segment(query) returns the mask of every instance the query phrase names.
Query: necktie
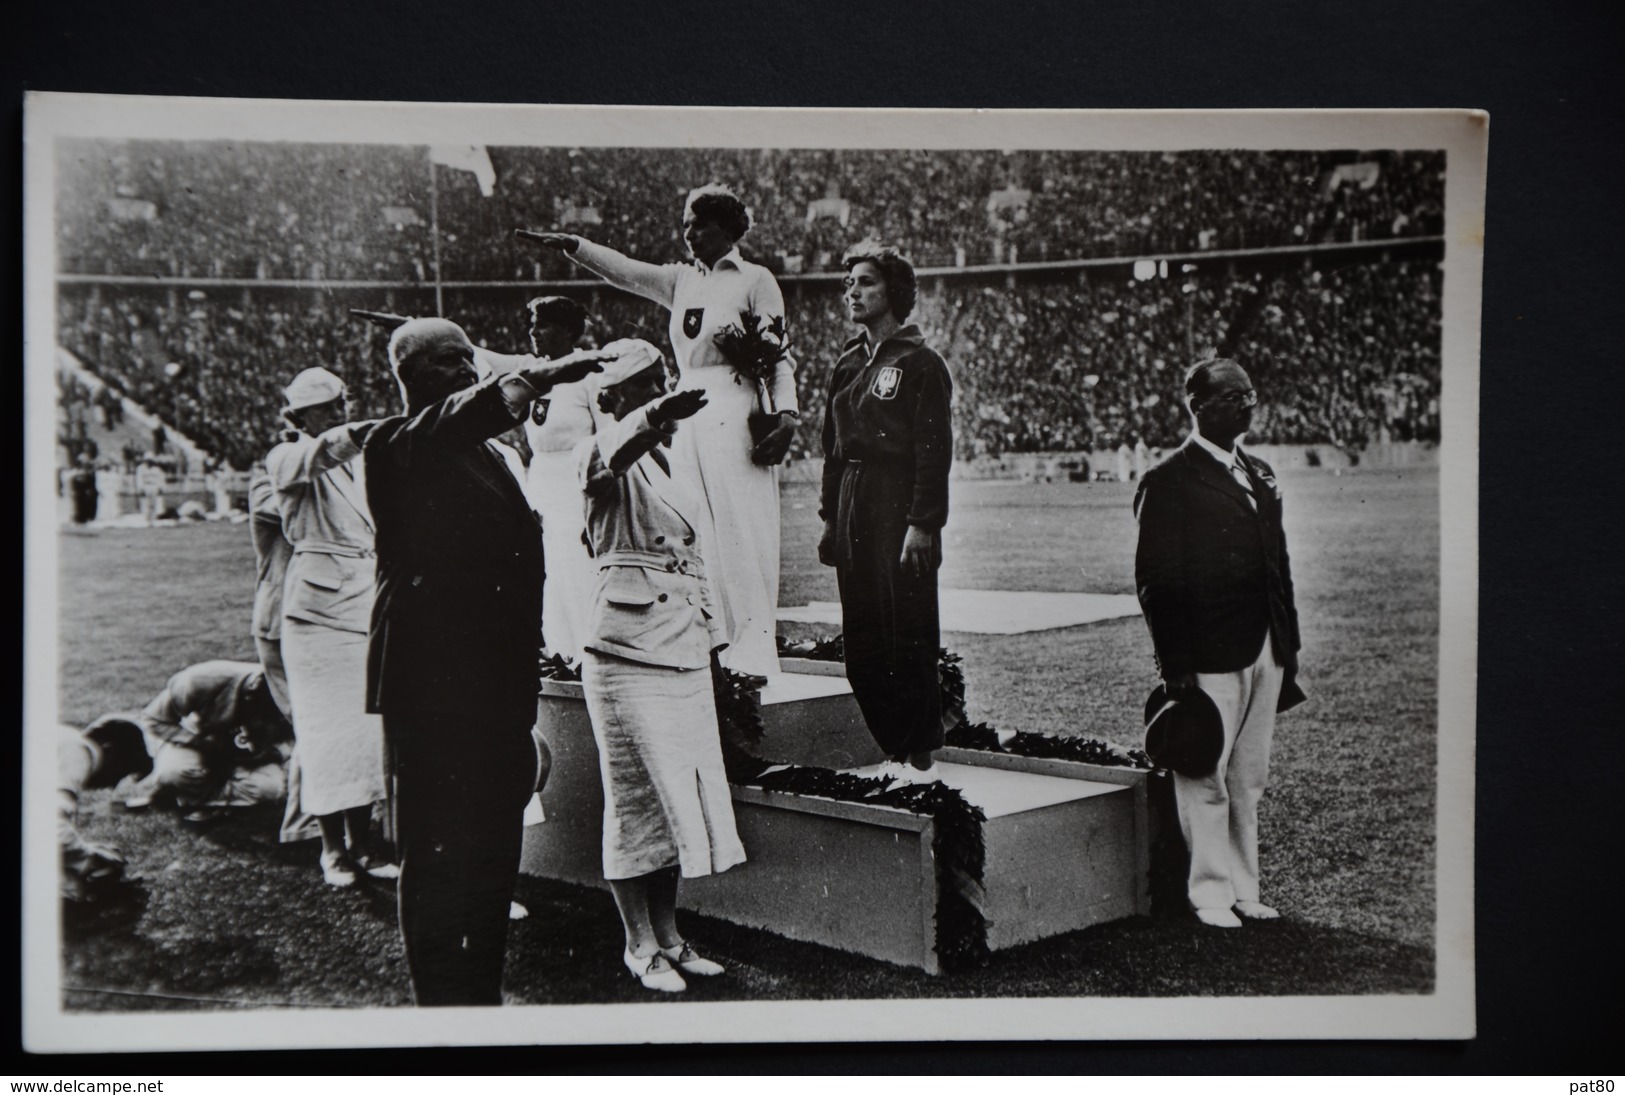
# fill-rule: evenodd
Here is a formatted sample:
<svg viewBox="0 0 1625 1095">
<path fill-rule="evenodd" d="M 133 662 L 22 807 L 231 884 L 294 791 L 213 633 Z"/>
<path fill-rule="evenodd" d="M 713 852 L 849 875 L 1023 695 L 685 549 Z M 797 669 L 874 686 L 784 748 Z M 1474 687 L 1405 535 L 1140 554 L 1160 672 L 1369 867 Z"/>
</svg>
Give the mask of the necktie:
<svg viewBox="0 0 1625 1095">
<path fill-rule="evenodd" d="M 657 448 L 651 449 L 648 454 L 666 475 L 670 476 L 670 467 L 666 457 Z"/>
<path fill-rule="evenodd" d="M 1232 477 L 1247 494 L 1250 502 L 1256 507 L 1256 501 L 1253 495 L 1253 488 L 1250 478 L 1238 459 L 1233 459 L 1229 466 Z"/>
</svg>

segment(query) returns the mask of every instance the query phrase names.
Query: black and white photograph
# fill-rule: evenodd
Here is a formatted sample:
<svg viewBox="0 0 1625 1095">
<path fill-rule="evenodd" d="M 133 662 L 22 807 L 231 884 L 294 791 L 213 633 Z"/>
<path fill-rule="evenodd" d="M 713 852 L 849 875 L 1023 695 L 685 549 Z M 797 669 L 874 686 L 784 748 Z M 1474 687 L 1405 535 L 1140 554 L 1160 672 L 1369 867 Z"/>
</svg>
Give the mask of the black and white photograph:
<svg viewBox="0 0 1625 1095">
<path fill-rule="evenodd" d="M 1470 1038 L 1474 1031 L 1473 767 L 1477 640 L 1479 326 L 1487 117 L 1471 111 L 1126 112 L 656 108 L 175 99 L 33 93 L 25 112 L 26 446 L 24 1041 L 32 1051 L 576 1043 L 1204 1038 Z"/>
</svg>

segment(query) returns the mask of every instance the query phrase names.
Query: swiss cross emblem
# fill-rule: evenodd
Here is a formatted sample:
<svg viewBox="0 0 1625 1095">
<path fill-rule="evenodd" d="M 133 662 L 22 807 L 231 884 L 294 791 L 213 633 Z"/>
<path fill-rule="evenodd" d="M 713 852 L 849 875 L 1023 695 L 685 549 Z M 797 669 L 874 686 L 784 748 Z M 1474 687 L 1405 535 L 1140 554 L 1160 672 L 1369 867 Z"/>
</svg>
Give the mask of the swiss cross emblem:
<svg viewBox="0 0 1625 1095">
<path fill-rule="evenodd" d="M 684 312 L 682 329 L 685 336 L 691 339 L 697 338 L 700 333 L 704 308 L 690 308 Z"/>
<path fill-rule="evenodd" d="M 888 400 L 896 396 L 901 381 L 901 371 L 898 367 L 888 366 L 882 368 L 878 373 L 871 387 L 871 393 L 879 399 Z"/>
<path fill-rule="evenodd" d="M 538 399 L 533 401 L 529 420 L 538 427 L 542 426 L 546 421 L 551 400 L 543 399 Z"/>
</svg>

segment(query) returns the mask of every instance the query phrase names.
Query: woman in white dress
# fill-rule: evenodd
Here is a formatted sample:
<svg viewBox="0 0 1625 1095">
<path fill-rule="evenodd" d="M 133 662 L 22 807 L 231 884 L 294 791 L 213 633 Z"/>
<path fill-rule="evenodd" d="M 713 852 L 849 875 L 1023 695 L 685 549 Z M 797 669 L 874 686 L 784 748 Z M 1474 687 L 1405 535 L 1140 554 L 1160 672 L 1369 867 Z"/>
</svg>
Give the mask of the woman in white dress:
<svg viewBox="0 0 1625 1095">
<path fill-rule="evenodd" d="M 524 428 L 533 455 L 524 484 L 529 501 L 541 516 L 547 573 L 543 596 L 543 633 L 548 652 L 573 662 L 580 662 L 582 637 L 596 571 L 583 540 L 584 521 L 581 488 L 574 472 L 573 449 L 593 432 L 593 419 L 588 403 L 587 382 L 556 386 L 548 395 L 535 400 Z M 570 353 L 585 332 L 586 311 L 578 302 L 563 296 L 543 296 L 529 301 L 531 352 L 540 359 L 554 359 Z"/>
<path fill-rule="evenodd" d="M 604 413 L 595 436 L 577 447 L 578 482 L 585 493 L 586 527 L 598 575 L 584 641 L 583 687 L 599 755 L 604 797 L 603 866 L 625 927 L 625 964 L 647 989 L 683 992 L 686 977 L 723 974 L 722 965 L 698 954 L 679 932 L 675 920 L 679 879 L 718 873 L 744 861 L 722 760 L 710 662 L 723 641 L 713 613 L 695 518 L 699 500 L 666 450 L 681 420 L 693 417 L 706 406 L 706 393 L 693 389 L 666 396 L 665 365 L 649 343 L 631 340 L 606 347 L 625 351 L 596 378 L 603 391 L 596 406 Z"/>
<path fill-rule="evenodd" d="M 780 515 L 777 466 L 786 456 L 799 418 L 791 357 L 778 362 L 769 384 L 741 383 L 713 339 L 724 328 L 741 324 L 741 312 L 755 313 L 763 327 L 784 331 L 784 300 L 768 269 L 742 259 L 737 244 L 752 225 L 749 211 L 736 195 L 722 187 L 708 186 L 690 192 L 683 213 L 683 235 L 695 262 L 652 265 L 567 233 L 524 233 L 525 237 L 560 251 L 614 285 L 658 303 L 670 311 L 669 335 L 679 369 L 679 390 L 703 390 L 708 402 L 689 428 L 676 434 L 670 458 L 703 493 L 707 571 L 727 579 L 714 590 L 729 645 L 722 660 L 736 672 L 768 676 L 777 674 L 776 619 L 779 579 Z M 778 417 L 760 443 L 753 442 L 749 419 L 758 410 Z"/>
<path fill-rule="evenodd" d="M 301 809 L 316 817 L 322 841 L 321 866 L 325 881 L 336 887 L 354 886 L 359 868 L 377 877 L 395 877 L 399 871 L 369 844 L 372 807 L 385 798 L 381 719 L 366 712 L 365 692 L 368 631 L 375 589 L 373 529 L 359 454 L 373 422 L 350 423 L 344 382 L 324 368 L 303 370 L 287 388 L 284 415 L 299 434 L 272 449 L 265 461 L 292 554 L 285 577 L 281 646 L 294 727 Z"/>
</svg>

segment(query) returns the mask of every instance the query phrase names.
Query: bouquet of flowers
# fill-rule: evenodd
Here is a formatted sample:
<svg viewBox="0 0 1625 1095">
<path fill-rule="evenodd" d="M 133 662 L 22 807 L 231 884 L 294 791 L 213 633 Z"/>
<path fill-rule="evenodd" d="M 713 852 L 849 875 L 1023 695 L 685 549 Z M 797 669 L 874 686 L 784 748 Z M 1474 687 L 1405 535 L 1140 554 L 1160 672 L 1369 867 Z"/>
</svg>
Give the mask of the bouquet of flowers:
<svg viewBox="0 0 1625 1095">
<path fill-rule="evenodd" d="M 766 322 L 755 311 L 740 311 L 738 324 L 730 324 L 715 332 L 713 343 L 733 370 L 735 383 L 750 384 L 755 388 L 758 410 L 750 415 L 749 425 L 753 446 L 779 425 L 771 391 L 775 368 L 788 357 L 789 349 L 784 318 L 776 316 Z"/>
</svg>

